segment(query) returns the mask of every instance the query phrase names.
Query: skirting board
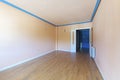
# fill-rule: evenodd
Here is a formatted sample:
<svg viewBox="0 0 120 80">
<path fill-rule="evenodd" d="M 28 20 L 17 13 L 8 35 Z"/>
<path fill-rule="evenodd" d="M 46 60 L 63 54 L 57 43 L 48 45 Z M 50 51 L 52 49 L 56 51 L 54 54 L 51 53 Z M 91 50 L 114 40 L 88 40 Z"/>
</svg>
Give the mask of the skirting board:
<svg viewBox="0 0 120 80">
<path fill-rule="evenodd" d="M 54 51 L 56 50 L 52 50 L 50 51 L 49 51 L 45 53 L 39 55 L 35 57 L 30 58 L 19 62 L 15 64 L 5 67 L 1 69 L 0 68 L 0 72 L 1 72 L 14 67 L 27 62 L 35 59 L 45 55 Z"/>
<path fill-rule="evenodd" d="M 94 61 L 101 75 L 103 79 L 104 80 L 105 80 L 105 78 L 102 72 L 102 70 L 97 63 L 95 59 L 94 60 Z"/>
<path fill-rule="evenodd" d="M 66 50 L 56 50 L 59 51 L 71 52 L 72 51 Z"/>
</svg>

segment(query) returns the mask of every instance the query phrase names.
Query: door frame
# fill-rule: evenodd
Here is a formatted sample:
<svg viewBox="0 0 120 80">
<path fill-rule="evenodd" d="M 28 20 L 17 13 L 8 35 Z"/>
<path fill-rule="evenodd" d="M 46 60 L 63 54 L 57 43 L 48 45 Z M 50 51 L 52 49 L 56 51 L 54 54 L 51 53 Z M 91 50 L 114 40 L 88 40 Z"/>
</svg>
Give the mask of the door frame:
<svg viewBox="0 0 120 80">
<path fill-rule="evenodd" d="M 86 27 L 84 28 L 76 28 L 73 30 L 71 30 L 71 51 L 72 53 L 76 53 L 76 31 L 78 30 L 89 29 L 89 53 L 91 58 L 91 54 L 92 44 L 92 27 Z"/>
</svg>

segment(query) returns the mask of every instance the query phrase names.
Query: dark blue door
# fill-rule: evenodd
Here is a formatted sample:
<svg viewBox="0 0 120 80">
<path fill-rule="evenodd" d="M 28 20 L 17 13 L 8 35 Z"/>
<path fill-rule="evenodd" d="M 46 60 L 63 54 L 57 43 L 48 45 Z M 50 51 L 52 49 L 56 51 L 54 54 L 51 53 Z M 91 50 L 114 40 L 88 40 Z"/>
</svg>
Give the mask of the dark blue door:
<svg viewBox="0 0 120 80">
<path fill-rule="evenodd" d="M 81 40 L 82 38 L 82 48 L 87 49 L 89 49 L 89 29 L 83 29 L 85 30 L 81 30 L 82 36 Z"/>
</svg>

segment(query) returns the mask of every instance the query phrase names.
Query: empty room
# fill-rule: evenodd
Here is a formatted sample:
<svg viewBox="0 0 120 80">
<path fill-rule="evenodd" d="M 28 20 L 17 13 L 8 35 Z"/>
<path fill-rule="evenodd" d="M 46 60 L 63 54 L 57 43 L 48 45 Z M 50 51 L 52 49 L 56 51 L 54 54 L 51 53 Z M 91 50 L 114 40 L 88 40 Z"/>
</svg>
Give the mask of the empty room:
<svg viewBox="0 0 120 80">
<path fill-rule="evenodd" d="M 0 80 L 120 80 L 120 22 L 120 0 L 0 0 Z"/>
</svg>

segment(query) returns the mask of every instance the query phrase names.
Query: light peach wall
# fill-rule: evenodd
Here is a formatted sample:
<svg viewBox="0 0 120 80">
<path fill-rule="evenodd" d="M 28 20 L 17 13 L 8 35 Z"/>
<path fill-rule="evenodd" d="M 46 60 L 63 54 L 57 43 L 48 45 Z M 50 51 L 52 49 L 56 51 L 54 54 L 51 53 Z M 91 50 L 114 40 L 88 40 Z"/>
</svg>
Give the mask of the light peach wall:
<svg viewBox="0 0 120 80">
<path fill-rule="evenodd" d="M 95 60 L 104 78 L 104 80 L 120 80 L 120 0 L 101 0 L 101 3 L 98 10 L 93 23 L 93 29 L 94 33 L 93 31 L 94 37 L 93 35 L 94 46 L 96 49 L 96 56 Z"/>
<path fill-rule="evenodd" d="M 55 27 L 54 27 L 51 25 L 37 19 L 27 14 L 9 6 L 5 4 L 1 3 L 0 4 L 0 69 L 5 68 L 3 67 L 9 66 L 24 60 L 37 56 L 43 53 L 45 53 L 50 51 L 55 50 Z"/>
<path fill-rule="evenodd" d="M 59 49 L 57 50 L 70 51 L 70 35 L 71 27 L 66 26 L 64 27 L 60 27 L 56 28 L 58 29 L 58 34 L 57 35 L 58 39 L 58 43 L 56 44 L 58 44 L 57 48 Z"/>
<path fill-rule="evenodd" d="M 59 50 L 66 51 L 70 52 L 71 50 L 71 31 L 77 28 L 81 28 L 92 27 L 92 23 L 87 23 L 83 24 L 79 24 L 67 26 L 58 27 L 57 30 L 57 39 L 58 37 L 57 41 L 58 39 L 57 44 L 57 49 Z"/>
</svg>

